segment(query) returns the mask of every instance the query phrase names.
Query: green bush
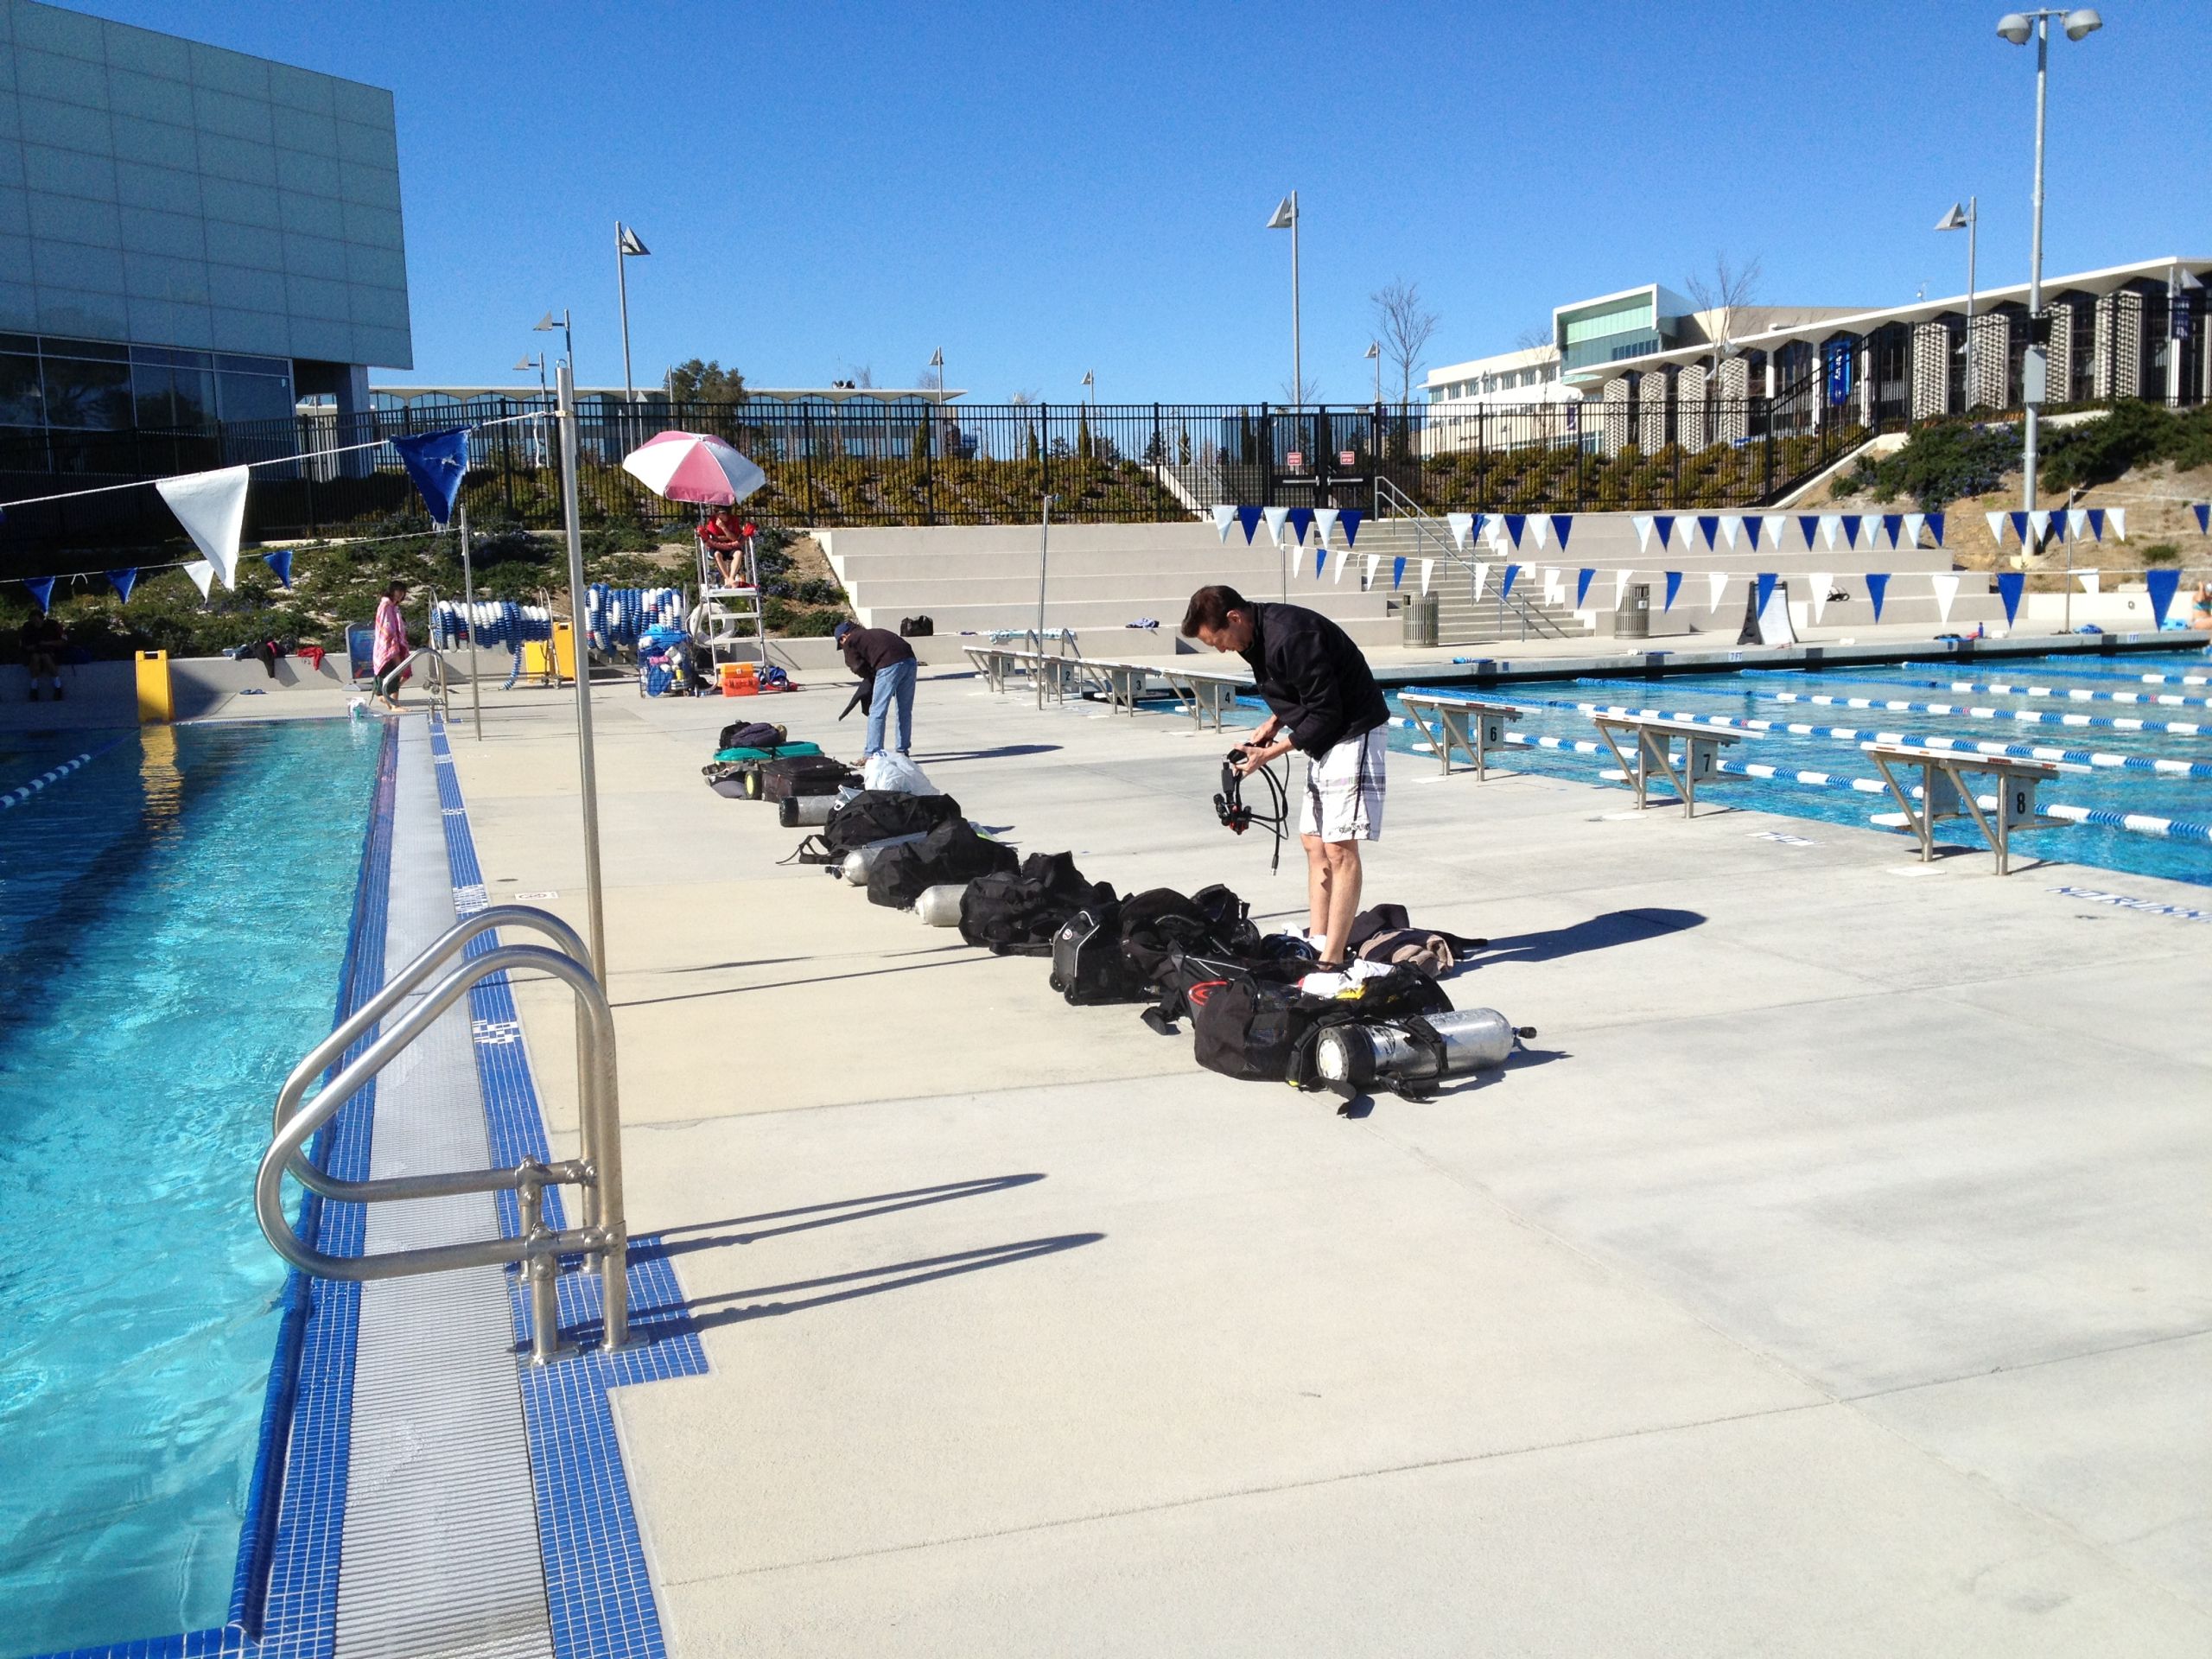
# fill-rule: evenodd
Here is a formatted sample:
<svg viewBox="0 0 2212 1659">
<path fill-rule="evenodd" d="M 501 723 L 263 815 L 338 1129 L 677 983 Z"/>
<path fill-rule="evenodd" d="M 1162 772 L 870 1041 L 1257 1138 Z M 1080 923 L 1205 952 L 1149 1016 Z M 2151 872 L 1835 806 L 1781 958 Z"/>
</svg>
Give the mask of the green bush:
<svg viewBox="0 0 2212 1659">
<path fill-rule="evenodd" d="M 2174 543 L 2159 543 L 2148 545 L 2141 550 L 2140 556 L 2146 565 L 2160 565 L 2177 563 L 2181 557 L 2181 549 Z"/>
<path fill-rule="evenodd" d="M 1908 497 L 1923 511 L 1941 511 L 1953 499 L 1986 493 L 1999 487 L 2008 473 L 2018 474 L 2021 459 L 2021 435 L 2018 424 L 1980 425 L 1960 421 L 1944 421 L 1921 427 L 1895 453 L 1876 459 L 1863 456 L 1844 482 L 1847 490 L 1885 503 Z"/>
<path fill-rule="evenodd" d="M 2135 467 L 2166 460 L 2184 469 L 2212 466 L 2212 405 L 2177 413 L 2144 401 L 2125 400 L 2116 404 L 2106 418 L 2050 432 L 2039 468 L 2044 488 L 2052 490 L 2078 489 L 2113 481 Z"/>
</svg>

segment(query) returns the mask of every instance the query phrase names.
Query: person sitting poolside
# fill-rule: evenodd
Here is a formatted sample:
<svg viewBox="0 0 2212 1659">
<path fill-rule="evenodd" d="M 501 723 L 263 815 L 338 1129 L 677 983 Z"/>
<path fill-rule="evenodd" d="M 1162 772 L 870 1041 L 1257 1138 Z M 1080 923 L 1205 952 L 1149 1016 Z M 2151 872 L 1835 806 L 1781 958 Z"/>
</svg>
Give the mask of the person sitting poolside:
<svg viewBox="0 0 2212 1659">
<path fill-rule="evenodd" d="M 746 529 L 734 506 L 720 506 L 701 524 L 697 535 L 711 556 L 723 587 L 742 586 L 742 563 L 747 543 Z"/>
<path fill-rule="evenodd" d="M 2189 626 L 2192 631 L 2212 632 L 2212 580 L 2198 584 L 2194 594 Z"/>
<path fill-rule="evenodd" d="M 43 673 L 50 680 L 54 701 L 62 701 L 64 693 L 58 666 L 58 654 L 66 642 L 66 632 L 61 624 L 45 607 L 35 607 L 21 628 L 20 641 L 27 669 L 29 702 L 40 700 L 39 677 Z"/>
</svg>

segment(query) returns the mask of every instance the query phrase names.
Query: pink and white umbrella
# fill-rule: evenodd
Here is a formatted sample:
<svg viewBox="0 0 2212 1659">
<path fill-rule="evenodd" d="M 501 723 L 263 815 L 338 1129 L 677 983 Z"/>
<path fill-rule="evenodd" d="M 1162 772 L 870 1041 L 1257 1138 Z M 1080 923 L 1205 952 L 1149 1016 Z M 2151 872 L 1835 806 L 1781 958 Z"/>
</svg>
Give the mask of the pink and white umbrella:
<svg viewBox="0 0 2212 1659">
<path fill-rule="evenodd" d="M 710 505 L 733 505 L 759 490 L 766 481 L 762 470 L 726 442 L 712 435 L 671 430 L 657 435 L 624 459 L 623 467 L 665 499 Z"/>
</svg>

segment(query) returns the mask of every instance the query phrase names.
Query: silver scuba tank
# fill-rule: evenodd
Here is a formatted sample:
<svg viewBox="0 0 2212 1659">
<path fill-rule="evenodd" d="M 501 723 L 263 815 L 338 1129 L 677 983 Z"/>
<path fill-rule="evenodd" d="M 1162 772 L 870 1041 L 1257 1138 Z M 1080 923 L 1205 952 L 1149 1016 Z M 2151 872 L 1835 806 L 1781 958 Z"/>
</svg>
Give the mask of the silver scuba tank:
<svg viewBox="0 0 2212 1659">
<path fill-rule="evenodd" d="M 963 900 L 969 884 L 963 882 L 932 886 L 924 890 L 916 899 L 915 909 L 924 925 L 936 927 L 957 927 L 960 922 Z"/>
<path fill-rule="evenodd" d="M 821 825 L 825 823 L 836 804 L 836 797 L 829 795 L 787 797 L 778 803 L 779 824 L 785 828 Z"/>
<path fill-rule="evenodd" d="M 1515 1028 L 1496 1009 L 1480 1008 L 1440 1013 L 1426 1018 L 1442 1046 L 1441 1067 L 1437 1053 L 1389 1022 L 1350 1023 L 1326 1028 L 1317 1041 L 1314 1063 L 1317 1074 L 1325 1084 L 1363 1089 L 1375 1084 L 1422 1080 L 1458 1075 L 1502 1064 L 1512 1054 L 1517 1039 L 1535 1037 L 1535 1027 Z"/>
<path fill-rule="evenodd" d="M 833 868 L 838 869 L 850 885 L 865 887 L 873 870 L 884 854 L 890 849 L 919 842 L 926 837 L 925 833 L 916 833 L 873 842 L 848 854 L 841 865 Z"/>
</svg>

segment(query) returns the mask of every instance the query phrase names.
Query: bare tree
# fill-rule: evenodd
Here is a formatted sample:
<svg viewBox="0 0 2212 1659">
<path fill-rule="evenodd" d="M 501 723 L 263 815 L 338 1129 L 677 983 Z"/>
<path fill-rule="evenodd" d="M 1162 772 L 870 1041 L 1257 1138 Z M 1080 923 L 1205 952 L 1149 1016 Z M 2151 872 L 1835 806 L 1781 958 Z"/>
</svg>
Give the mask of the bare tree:
<svg viewBox="0 0 2212 1659">
<path fill-rule="evenodd" d="M 934 363 L 925 365 L 918 373 L 915 383 L 917 389 L 933 391 L 942 391 L 944 385 L 944 370 Z"/>
<path fill-rule="evenodd" d="M 1711 273 L 1694 273 L 1685 277 L 1683 288 L 1699 311 L 1705 314 L 1719 355 L 1729 355 L 1734 310 L 1755 303 L 1763 273 L 1760 257 L 1754 256 L 1740 265 L 1732 264 L 1726 252 L 1715 252 Z"/>
<path fill-rule="evenodd" d="M 1387 361 L 1394 366 L 1400 382 L 1400 404 L 1409 403 L 1412 385 L 1429 342 L 1440 322 L 1440 317 L 1426 310 L 1417 285 L 1400 278 L 1371 296 L 1376 332 Z"/>
<path fill-rule="evenodd" d="M 850 368 L 849 377 L 849 385 L 855 388 L 868 389 L 874 386 L 871 365 L 862 364 Z"/>
<path fill-rule="evenodd" d="M 1524 327 L 1514 338 L 1516 349 L 1526 350 L 1549 347 L 1554 344 L 1553 329 L 1548 322 Z"/>
<path fill-rule="evenodd" d="M 1319 384 L 1313 376 L 1305 376 L 1302 385 L 1294 386 L 1287 378 L 1279 386 L 1281 404 L 1290 407 L 1299 407 L 1320 402 Z"/>
</svg>

